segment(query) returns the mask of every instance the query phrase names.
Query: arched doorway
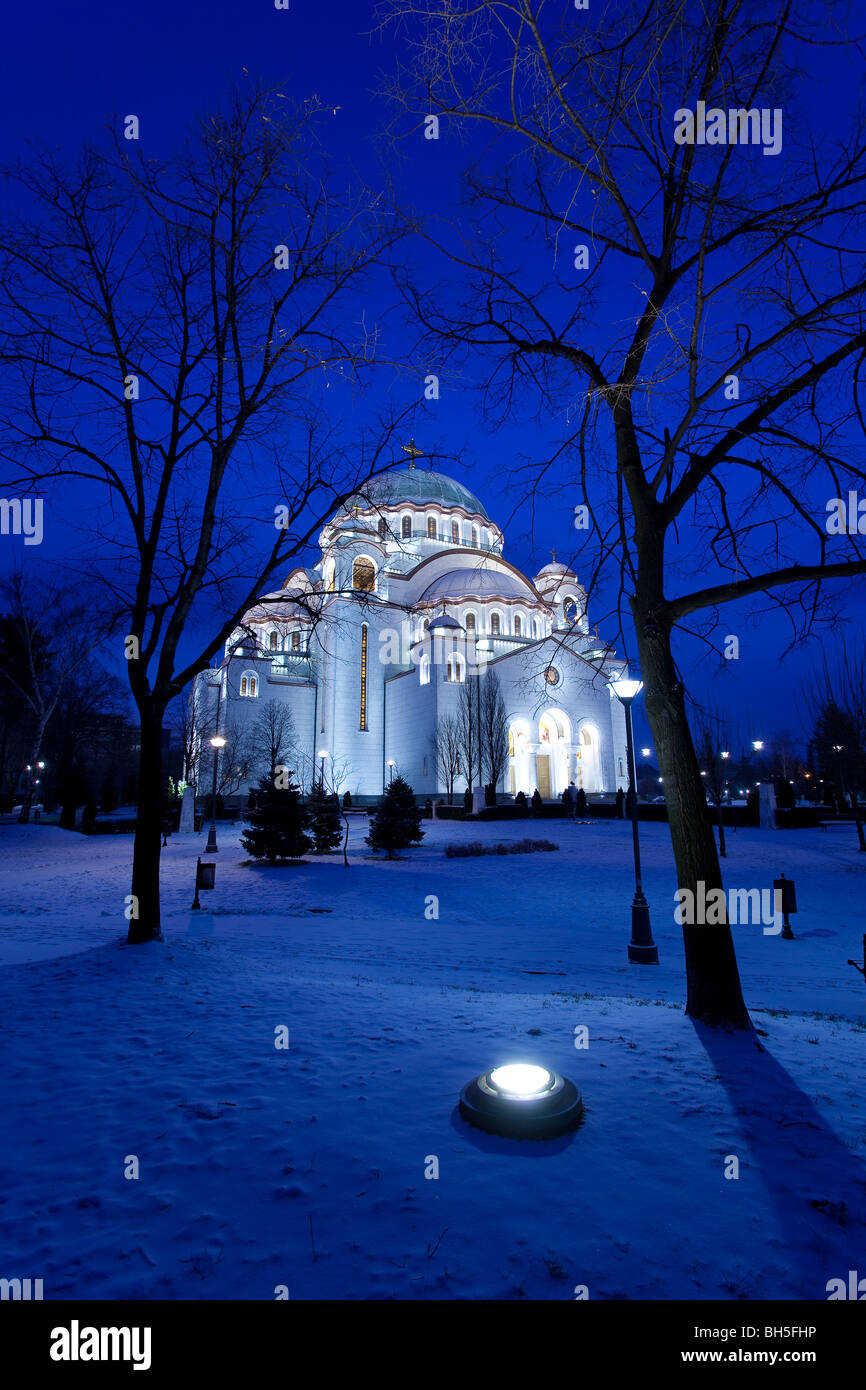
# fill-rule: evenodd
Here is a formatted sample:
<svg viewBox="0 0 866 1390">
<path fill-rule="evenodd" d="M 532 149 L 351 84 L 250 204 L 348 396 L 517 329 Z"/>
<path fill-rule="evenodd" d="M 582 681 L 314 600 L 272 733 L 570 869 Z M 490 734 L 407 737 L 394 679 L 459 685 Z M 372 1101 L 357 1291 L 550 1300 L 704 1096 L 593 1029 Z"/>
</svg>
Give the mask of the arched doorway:
<svg viewBox="0 0 866 1390">
<path fill-rule="evenodd" d="M 594 725 L 587 723 L 581 726 L 575 751 L 575 784 L 588 793 L 602 791 L 600 753 L 598 732 Z"/>
<path fill-rule="evenodd" d="M 558 798 L 570 781 L 571 727 L 567 716 L 560 710 L 552 709 L 545 712 L 539 720 L 539 750 L 537 756 L 538 789 L 542 798 Z"/>
<path fill-rule="evenodd" d="M 531 753 L 530 725 L 527 719 L 515 719 L 509 726 L 508 737 L 509 767 L 507 784 L 512 796 L 521 790 L 530 797 L 535 788 L 535 776 L 531 765 L 533 761 Z"/>
</svg>

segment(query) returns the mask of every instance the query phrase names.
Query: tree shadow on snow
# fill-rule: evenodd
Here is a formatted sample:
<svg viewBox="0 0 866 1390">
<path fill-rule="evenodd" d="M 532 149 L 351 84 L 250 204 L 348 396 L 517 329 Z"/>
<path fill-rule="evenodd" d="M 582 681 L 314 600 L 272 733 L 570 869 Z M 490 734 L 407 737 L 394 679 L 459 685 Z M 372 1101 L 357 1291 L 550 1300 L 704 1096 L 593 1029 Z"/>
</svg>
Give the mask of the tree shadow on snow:
<svg viewBox="0 0 866 1390">
<path fill-rule="evenodd" d="M 740 1157 L 740 1181 L 748 1180 L 750 1170 L 758 1172 L 774 1207 L 784 1251 L 778 1256 L 801 1281 L 803 1299 L 826 1299 L 826 1282 L 832 1278 L 846 1278 L 849 1269 L 866 1267 L 866 1226 L 862 1215 L 866 1193 L 866 1169 L 857 1155 L 842 1142 L 805 1093 L 759 1040 L 751 1033 L 723 1032 L 692 1021 L 695 1032 L 728 1096 L 737 1121 L 737 1131 L 731 1134 L 730 1151 Z M 742 1136 L 746 1151 L 737 1147 Z"/>
</svg>

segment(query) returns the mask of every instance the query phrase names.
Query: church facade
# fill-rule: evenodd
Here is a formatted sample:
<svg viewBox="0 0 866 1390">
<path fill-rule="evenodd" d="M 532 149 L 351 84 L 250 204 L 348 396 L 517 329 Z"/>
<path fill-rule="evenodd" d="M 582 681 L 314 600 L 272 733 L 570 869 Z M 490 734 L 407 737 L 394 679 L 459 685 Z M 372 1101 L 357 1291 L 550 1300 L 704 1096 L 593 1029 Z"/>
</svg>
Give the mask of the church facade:
<svg viewBox="0 0 866 1390">
<path fill-rule="evenodd" d="M 323 772 L 327 785 L 358 798 L 379 797 L 394 770 L 404 776 L 419 797 L 445 795 L 448 785 L 433 750 L 437 726 L 446 716 L 459 714 L 461 685 L 493 670 L 497 675 L 507 715 L 508 757 L 497 792 L 557 799 L 570 781 L 588 793 L 614 792 L 628 784 L 624 711 L 605 683 L 625 670 L 624 663 L 590 630 L 584 590 L 570 568 L 554 561 L 529 580 L 504 558 L 504 534 L 471 491 L 445 475 L 411 465 L 376 478 L 321 530 L 319 564 L 290 572 L 280 590 L 262 597 L 227 643 L 221 664 L 199 674 L 192 697 L 205 755 L 198 784 L 205 791 L 210 767 L 206 740 L 217 731 L 229 740 L 221 757 L 239 759 L 230 791 L 243 798 L 261 774 L 262 711 L 287 706 L 291 716 L 291 748 L 284 759 L 305 787 Z M 466 775 L 457 777 L 455 791 L 466 788 Z"/>
</svg>

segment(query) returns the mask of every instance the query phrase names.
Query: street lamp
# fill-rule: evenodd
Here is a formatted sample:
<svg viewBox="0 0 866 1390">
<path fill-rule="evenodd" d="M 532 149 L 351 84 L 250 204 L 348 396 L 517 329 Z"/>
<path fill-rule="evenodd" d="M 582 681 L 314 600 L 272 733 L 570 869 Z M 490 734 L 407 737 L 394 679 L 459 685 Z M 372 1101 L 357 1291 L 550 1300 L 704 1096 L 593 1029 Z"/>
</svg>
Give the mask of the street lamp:
<svg viewBox="0 0 866 1390">
<path fill-rule="evenodd" d="M 318 756 L 321 760 L 320 765 L 320 784 L 324 791 L 324 783 L 325 761 L 328 757 L 329 753 L 327 749 L 318 749 Z"/>
<path fill-rule="evenodd" d="M 396 764 L 394 759 L 390 759 L 386 762 L 389 768 L 389 785 L 393 780 L 394 768 Z"/>
<path fill-rule="evenodd" d="M 226 745 L 226 739 L 220 735 L 216 735 L 209 740 L 214 751 L 213 762 L 212 794 L 211 803 L 211 821 L 205 853 L 218 853 L 218 847 L 216 837 L 216 826 L 215 822 L 216 810 L 217 778 L 219 751 Z"/>
<path fill-rule="evenodd" d="M 651 749 L 646 747 L 641 750 L 643 758 L 648 758 L 651 753 Z"/>
<path fill-rule="evenodd" d="M 642 887 L 639 845 L 638 816 L 631 706 L 634 699 L 643 688 L 642 681 L 621 678 L 608 682 L 609 687 L 624 707 L 626 720 L 627 750 L 635 875 L 635 892 L 632 904 L 632 933 L 628 948 L 628 960 L 634 963 L 658 963 L 658 949 L 652 937 L 649 909 Z"/>
</svg>

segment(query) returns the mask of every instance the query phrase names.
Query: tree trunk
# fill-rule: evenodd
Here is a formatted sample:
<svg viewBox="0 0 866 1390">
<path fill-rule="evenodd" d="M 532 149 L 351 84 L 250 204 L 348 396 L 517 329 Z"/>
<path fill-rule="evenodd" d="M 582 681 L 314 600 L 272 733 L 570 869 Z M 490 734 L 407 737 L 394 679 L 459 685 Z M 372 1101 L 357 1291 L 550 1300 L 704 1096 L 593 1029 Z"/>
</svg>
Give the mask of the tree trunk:
<svg viewBox="0 0 866 1390">
<path fill-rule="evenodd" d="M 653 619 L 635 614 L 645 690 L 646 708 L 663 778 L 679 888 L 689 888 L 697 901 L 697 883 L 702 880 L 708 892 L 723 886 L 714 833 L 708 816 L 706 798 L 686 714 L 684 693 L 678 679 L 671 649 L 670 632 Z M 683 925 L 687 981 L 686 1014 L 710 1025 L 749 1029 L 752 1025 L 744 1002 L 730 926 L 727 921 L 719 925 Z"/>
<path fill-rule="evenodd" d="M 21 811 L 19 815 L 19 823 L 24 824 L 29 823 L 31 809 L 34 797 L 35 787 L 35 779 L 47 720 L 42 719 L 38 726 L 30 757 L 30 770 Z"/>
<path fill-rule="evenodd" d="M 128 943 L 133 944 L 162 939 L 160 912 L 160 884 L 159 880 L 161 840 L 162 804 L 162 728 L 163 708 L 149 700 L 140 706 L 140 732 L 139 783 L 136 830 L 134 839 L 132 880 L 133 914 L 129 920 Z"/>
</svg>

